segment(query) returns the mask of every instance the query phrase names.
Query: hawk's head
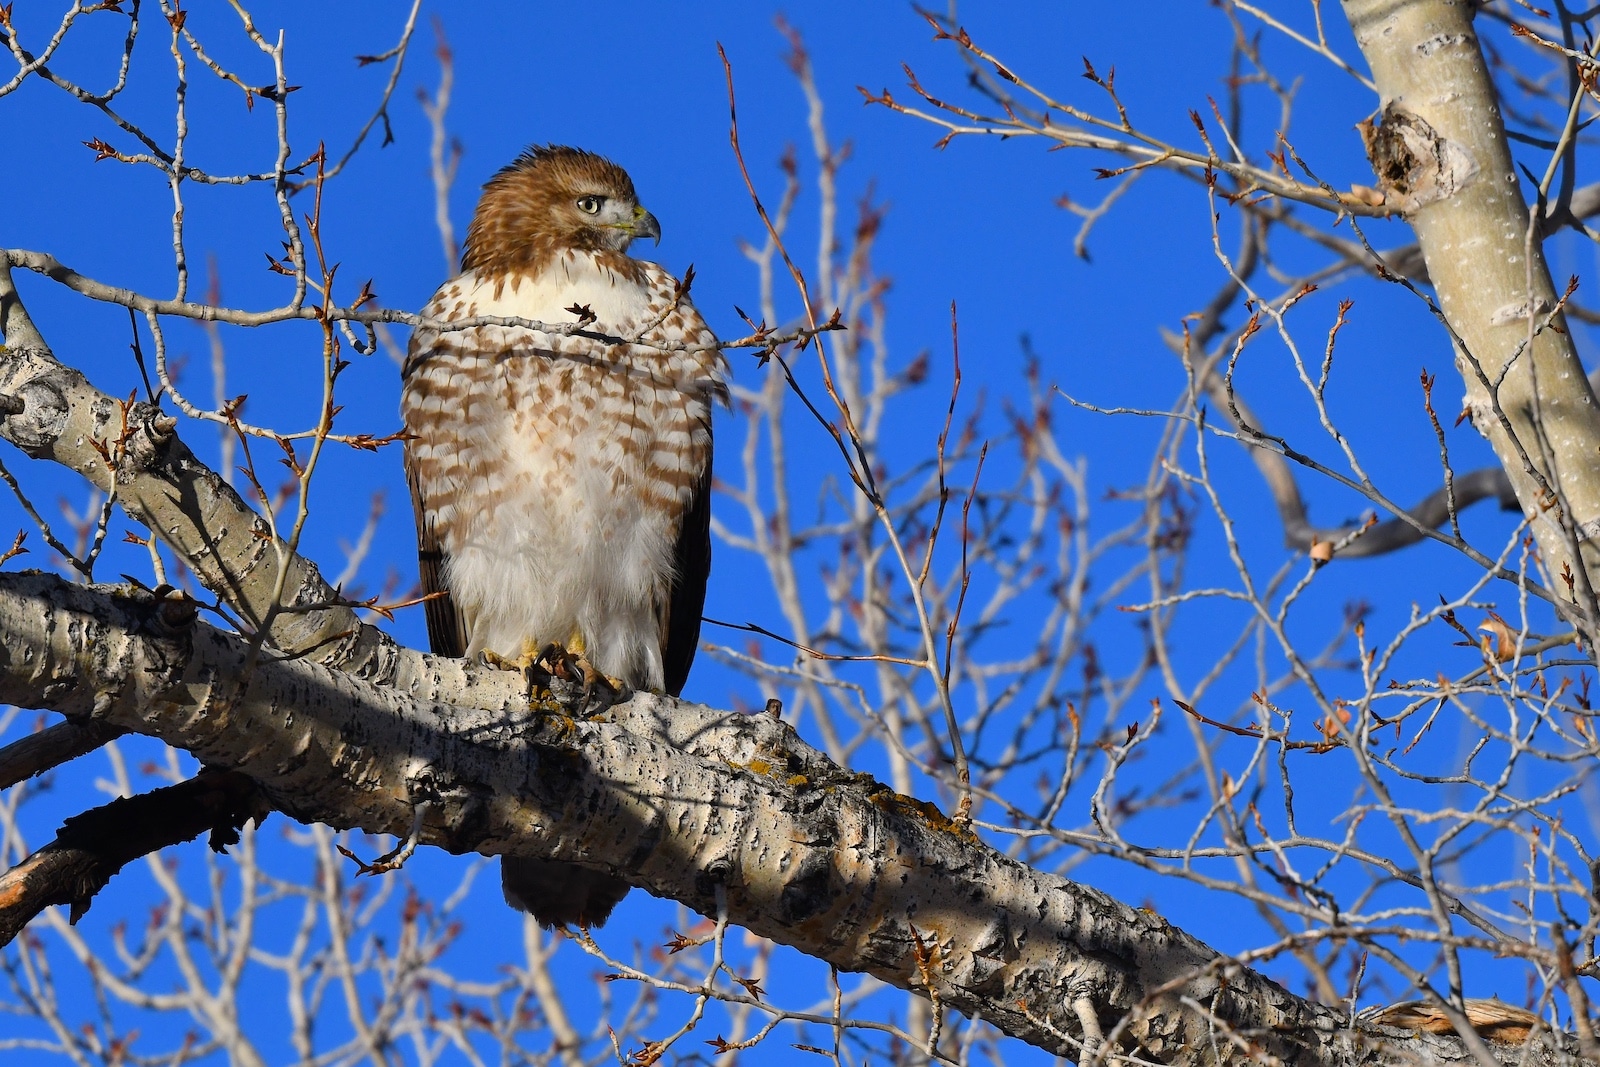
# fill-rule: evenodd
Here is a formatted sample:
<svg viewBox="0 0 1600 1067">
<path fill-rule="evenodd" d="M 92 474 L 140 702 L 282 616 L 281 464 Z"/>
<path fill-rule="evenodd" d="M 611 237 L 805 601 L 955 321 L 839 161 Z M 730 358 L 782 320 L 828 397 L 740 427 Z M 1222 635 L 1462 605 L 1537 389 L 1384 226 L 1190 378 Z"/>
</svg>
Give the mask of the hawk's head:
<svg viewBox="0 0 1600 1067">
<path fill-rule="evenodd" d="M 638 204 L 632 182 L 623 169 L 600 156 L 579 149 L 554 145 L 531 147 L 487 182 L 466 237 L 462 268 L 488 275 L 523 273 L 537 274 L 559 254 L 570 249 L 622 254 L 636 237 L 660 238 L 659 225 L 655 217 Z"/>
</svg>

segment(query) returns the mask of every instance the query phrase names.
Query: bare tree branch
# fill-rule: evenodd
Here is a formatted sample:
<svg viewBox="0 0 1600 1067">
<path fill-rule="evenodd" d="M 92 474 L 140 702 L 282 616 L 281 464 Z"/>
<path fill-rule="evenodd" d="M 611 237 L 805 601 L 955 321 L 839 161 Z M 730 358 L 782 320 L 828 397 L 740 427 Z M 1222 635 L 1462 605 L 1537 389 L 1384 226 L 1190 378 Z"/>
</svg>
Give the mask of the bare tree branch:
<svg viewBox="0 0 1600 1067">
<path fill-rule="evenodd" d="M 202 465 L 175 435 L 176 420 L 149 404 L 123 402 L 96 389 L 82 374 L 56 360 L 26 312 L 12 283 L 10 267 L 0 262 L 0 313 L 3 317 L 5 348 L 0 354 L 0 394 L 16 409 L 0 425 L 0 436 L 33 457 L 49 459 L 73 469 L 104 491 L 114 486 L 125 512 L 154 532 L 249 625 L 273 616 L 270 640 L 275 647 L 331 661 L 355 661 L 385 640 L 375 628 L 363 627 L 352 608 L 341 606 L 313 563 L 291 553 L 226 481 Z M 97 445 L 125 435 L 115 471 Z M 271 592 L 279 586 L 279 569 L 286 566 L 284 609 L 273 615 Z"/>
<path fill-rule="evenodd" d="M 70 921 L 75 923 L 88 909 L 92 899 L 121 868 L 134 859 L 209 831 L 213 850 L 222 851 L 238 841 L 238 830 L 247 820 L 267 814 L 252 781 L 241 773 L 204 771 L 192 780 L 138 796 L 123 798 L 68 819 L 54 841 L 0 875 L 0 944 L 9 943 L 43 908 L 60 904 L 71 905 Z"/>
<path fill-rule="evenodd" d="M 93 723 L 59 722 L 29 735 L 0 749 L 0 789 L 6 789 L 25 779 L 36 776 L 97 749 L 124 731 Z"/>
<path fill-rule="evenodd" d="M 405 652 L 383 679 L 363 680 L 299 658 L 253 659 L 249 642 L 197 622 L 175 628 L 158 598 L 140 590 L 77 586 L 41 573 L 0 574 L 0 623 L 19 655 L 0 663 L 0 698 L 151 734 L 252 779 L 273 806 L 299 819 L 404 836 L 417 824 L 421 840 L 451 850 L 538 855 L 595 865 L 707 914 L 716 914 L 832 963 L 922 993 L 1060 1055 L 1084 1055 L 1085 1018 L 1097 1018 L 1112 1043 L 1131 1041 L 1158 1063 L 1252 1063 L 1260 1052 L 1297 1063 L 1404 1063 L 1425 1048 L 1445 1059 L 1460 1041 L 1450 1034 L 1394 1038 L 1375 1028 L 1351 1029 L 1342 1016 L 1293 995 L 1154 916 L 1009 859 L 969 836 L 931 807 L 841 769 L 768 717 L 722 713 L 639 694 L 605 721 L 574 721 L 559 711 L 456 703 L 475 674 L 516 675 Z M 1530 1048 L 1536 1062 L 1558 1062 L 1561 1044 Z"/>
</svg>

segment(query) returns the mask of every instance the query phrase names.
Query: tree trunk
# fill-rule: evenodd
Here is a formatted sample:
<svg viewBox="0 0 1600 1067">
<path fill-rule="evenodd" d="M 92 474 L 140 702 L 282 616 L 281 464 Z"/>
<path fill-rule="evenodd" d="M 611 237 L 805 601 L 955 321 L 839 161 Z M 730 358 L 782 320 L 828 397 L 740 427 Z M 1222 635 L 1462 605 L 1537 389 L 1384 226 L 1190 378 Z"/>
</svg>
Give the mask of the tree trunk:
<svg viewBox="0 0 1600 1067">
<path fill-rule="evenodd" d="M 1496 94 L 1473 24 L 1474 4 L 1463 0 L 1342 0 L 1359 45 L 1368 62 L 1383 103 L 1380 121 L 1367 131 L 1368 149 L 1381 189 L 1415 230 L 1444 321 L 1450 330 L 1473 424 L 1487 437 L 1512 480 L 1558 600 L 1570 603 L 1572 620 L 1592 638 L 1600 621 L 1593 590 L 1600 582 L 1600 554 L 1593 541 L 1600 528 L 1600 479 L 1593 476 L 1600 456 L 1600 412 L 1559 311 L 1559 300 L 1543 255 L 1537 214 L 1530 215 L 1512 158 Z"/>
</svg>

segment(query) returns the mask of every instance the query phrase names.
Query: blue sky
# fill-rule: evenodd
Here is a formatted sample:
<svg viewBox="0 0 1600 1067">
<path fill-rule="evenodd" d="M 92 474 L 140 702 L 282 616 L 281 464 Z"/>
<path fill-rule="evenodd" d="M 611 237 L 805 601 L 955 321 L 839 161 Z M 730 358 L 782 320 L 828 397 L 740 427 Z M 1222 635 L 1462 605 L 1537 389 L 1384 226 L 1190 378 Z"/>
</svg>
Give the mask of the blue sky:
<svg viewBox="0 0 1600 1067">
<path fill-rule="evenodd" d="M 931 352 L 932 380 L 900 414 L 889 459 L 904 464 L 931 453 L 949 391 L 949 304 L 960 307 L 965 403 L 1021 395 L 1027 335 L 1049 383 L 1097 404 L 1166 408 L 1184 387 L 1181 371 L 1159 335 L 1202 306 L 1226 276 L 1211 249 L 1211 209 L 1200 185 L 1157 173 L 1140 183 L 1093 232 L 1090 261 L 1072 255 L 1079 219 L 1054 205 L 1061 195 L 1089 204 L 1106 190 L 1092 170 L 1107 160 L 1029 140 L 962 140 L 936 150 L 937 129 L 862 102 L 858 84 L 906 99 L 904 62 L 937 94 L 961 98 L 964 74 L 954 54 L 905 3 L 609 3 L 427 5 L 388 113 L 393 144 L 369 143 L 324 194 L 325 238 L 346 299 L 369 277 L 384 305 L 415 310 L 450 273 L 434 226 L 427 123 L 415 96 L 438 79 L 430 19 L 439 18 L 457 60 L 449 129 L 464 147 L 450 211 L 461 233 L 482 181 L 531 142 L 580 144 L 625 165 L 664 233 L 652 255 L 677 272 L 696 267 L 695 301 L 722 336 L 745 332 L 733 307 L 753 305 L 754 274 L 739 245 L 762 233 L 728 143 L 728 105 L 719 42 L 733 64 L 745 160 L 768 201 L 782 188 L 776 161 L 791 143 L 809 175 L 805 102 L 783 62 L 779 12 L 806 38 L 834 142 L 850 144 L 842 203 L 870 194 L 888 210 L 876 268 L 891 281 L 888 340 L 899 364 Z M 92 278 L 163 297 L 173 292 L 170 197 L 154 170 L 95 161 L 84 140 L 134 146 L 102 116 L 36 79 L 0 102 L 11 162 L 0 173 L 6 245 L 48 252 Z M 1104 110 L 1104 95 L 1081 76 L 1081 56 L 1110 71 L 1136 123 L 1159 136 L 1193 145 L 1189 112 L 1222 95 L 1231 30 L 1211 5 L 1184 0 L 1114 5 L 1078 2 L 973 4 L 960 17 L 973 36 L 1015 70 L 1079 106 Z M 1391 287 L 1358 282 L 1340 291 L 1357 299 L 1330 401 L 1379 484 L 1401 501 L 1422 496 L 1438 482 L 1432 432 L 1421 414 L 1417 375 L 1424 367 L 1441 375 L 1441 415 L 1454 415 L 1449 348 L 1420 303 Z M 339 155 L 375 107 L 389 68 L 352 61 L 392 46 L 404 14 L 398 4 L 285 2 L 262 7 L 257 20 L 269 37 L 285 26 L 292 96 L 291 139 L 297 157 L 322 142 Z M 307 546 L 329 574 L 340 570 L 339 544 L 358 536 L 375 488 L 388 503 L 364 580 L 374 590 L 391 571 L 403 587 L 414 580 L 414 545 L 398 450 L 332 454 L 317 485 Z M 264 270 L 262 253 L 278 253 L 276 207 L 260 188 L 190 188 L 185 224 L 197 296 L 213 263 L 227 304 L 263 308 L 284 300 L 288 282 Z M 1289 42 L 1267 36 L 1266 55 L 1303 80 L 1291 140 L 1334 186 L 1370 180 L 1355 127 L 1375 103 L 1355 80 Z M 246 393 L 249 420 L 298 429 L 314 419 L 320 336 L 312 327 L 225 329 L 230 395 Z M 23 294 L 54 350 L 111 394 L 135 388 L 126 314 L 24 276 Z M 1312 617 L 1364 599 L 1391 630 L 1412 604 L 1458 588 L 1472 571 L 1444 549 L 1347 565 L 1312 594 Z M 274 151 L 272 112 L 191 63 L 190 159 L 213 170 L 266 169 Z M 1059 405 L 1056 413 L 1100 493 L 1143 481 L 1158 428 L 1151 421 L 1086 415 Z M 1288 556 L 1254 468 L 1237 450 L 1215 448 L 1214 459 L 1252 565 L 1269 574 Z M 1256 410 L 1319 458 L 1336 461 L 1286 363 L 1263 352 L 1240 371 Z M 398 429 L 398 370 L 385 355 L 357 356 L 341 383 L 344 431 L 383 434 Z M 125 109 L 164 141 L 172 128 L 172 63 L 151 16 L 137 53 Z M 705 613 L 780 629 L 753 561 L 721 552 Z M 124 22 L 102 14 L 84 20 L 56 67 L 94 87 L 109 82 Z M 271 71 L 220 4 L 193 9 L 189 24 L 253 85 L 271 81 Z M 1162 912 L 1226 950 L 1243 909 L 1181 889 Z M 516 927 L 487 877 L 474 893 L 482 905 L 466 950 L 489 960 Z M 181 385 L 209 400 L 208 341 L 198 327 L 170 325 L 173 356 L 188 359 Z M 95 768 L 63 770 L 58 791 L 38 804 L 35 836 L 81 805 Z M 721 706 L 754 698 L 748 680 L 702 661 L 689 695 Z M 1095 883 L 1137 904 L 1165 888 L 1136 870 L 1096 864 Z M 1336 487 L 1305 480 L 1316 522 L 1356 517 L 1366 504 Z M 1252 89 L 1244 141 L 1259 160 L 1279 119 L 1266 95 Z M 797 435 L 796 480 L 815 484 L 831 461 L 825 437 Z M 1230 575 L 1215 528 L 1201 525 L 1193 582 Z M 115 885 L 85 922 L 100 932 L 136 908 L 140 891 Z M 649 944 L 672 912 L 634 896 L 626 929 Z M 54 473 L 26 466 L 20 476 L 42 502 L 83 493 Z M 814 259 L 810 192 L 800 202 L 794 252 L 803 264 Z M 1487 450 L 1464 428 L 1450 438 L 1459 469 L 1488 461 Z M 462 860 L 429 855 L 411 873 L 423 884 L 459 871 Z M 1322 293 L 1309 304 L 1308 340 L 1331 322 L 1335 295 Z M 1410 238 L 1400 222 L 1371 222 L 1368 233 L 1380 248 Z M 422 617 L 410 611 L 390 628 L 402 641 L 425 645 Z M 1500 515 L 1471 515 L 1466 527 L 1493 540 L 1511 528 Z M 49 20 L 33 7 L 15 12 L 19 30 L 38 40 Z M 1202 629 L 1179 655 L 1197 670 L 1212 652 Z M 187 424 L 184 438 L 203 455 L 215 456 L 212 430 Z M 111 557 L 102 574 L 145 573 L 136 554 Z M 1587 251 L 1557 249 L 1558 274 L 1587 267 Z M 1133 654 L 1125 631 L 1111 632 L 1105 655 Z M 753 380 L 749 356 L 732 355 L 735 380 Z M 568 974 L 587 978 L 593 962 L 573 953 Z M 743 433 L 730 413 L 717 430 L 731 443 Z M 1288 265 L 1314 262 L 1307 250 L 1284 247 Z M 815 968 L 795 966 L 796 986 L 817 980 Z M 0 531 L 21 521 L 0 502 Z"/>
</svg>

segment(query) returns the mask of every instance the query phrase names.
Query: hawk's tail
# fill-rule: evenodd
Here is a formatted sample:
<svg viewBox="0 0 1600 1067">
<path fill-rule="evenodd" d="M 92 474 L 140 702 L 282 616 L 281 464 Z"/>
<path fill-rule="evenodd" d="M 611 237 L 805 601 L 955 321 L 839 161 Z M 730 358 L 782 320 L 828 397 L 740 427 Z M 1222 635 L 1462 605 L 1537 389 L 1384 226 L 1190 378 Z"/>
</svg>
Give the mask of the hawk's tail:
<svg viewBox="0 0 1600 1067">
<path fill-rule="evenodd" d="M 529 913 L 547 929 L 565 925 L 596 927 L 601 926 L 630 889 L 628 883 L 611 875 L 570 863 L 507 856 L 502 858 L 502 884 L 506 901 L 513 907 Z"/>
</svg>

